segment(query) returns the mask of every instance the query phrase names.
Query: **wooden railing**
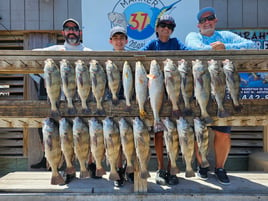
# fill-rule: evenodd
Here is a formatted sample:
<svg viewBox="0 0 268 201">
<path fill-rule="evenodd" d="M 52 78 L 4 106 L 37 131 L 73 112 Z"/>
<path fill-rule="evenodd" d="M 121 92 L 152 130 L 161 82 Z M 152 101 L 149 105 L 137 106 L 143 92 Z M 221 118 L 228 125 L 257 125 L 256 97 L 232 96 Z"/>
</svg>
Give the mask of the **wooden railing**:
<svg viewBox="0 0 268 201">
<path fill-rule="evenodd" d="M 76 60 L 82 59 L 87 65 L 91 59 L 97 59 L 104 68 L 105 62 L 109 59 L 113 61 L 122 71 L 123 63 L 127 60 L 130 64 L 134 73 L 135 62 L 140 61 L 144 64 L 148 73 L 151 60 L 156 59 L 163 69 L 163 61 L 168 58 L 172 59 L 175 63 L 181 59 L 185 59 L 191 66 L 191 61 L 197 59 L 202 60 L 205 65 L 207 65 L 207 61 L 213 59 L 219 61 L 227 59 L 231 60 L 237 68 L 239 72 L 268 72 L 268 51 L 262 50 L 239 50 L 235 51 L 182 51 L 142 52 L 138 51 L 126 52 L 98 51 L 82 52 L 60 51 L 0 51 L 0 74 L 18 74 L 43 73 L 43 63 L 45 59 L 52 58 L 57 64 L 62 59 L 68 59 L 73 65 Z M 0 101 L 0 127 L 8 127 L 13 128 L 17 127 L 30 128 L 37 128 L 42 126 L 43 119 L 50 115 L 50 107 L 47 101 L 37 100 L 16 100 L 12 101 Z M 216 103 L 209 104 L 208 113 L 213 117 L 214 121 L 211 125 L 248 126 L 264 126 L 264 152 L 268 151 L 268 99 L 250 100 L 241 100 L 243 109 L 240 113 L 233 112 L 231 100 L 225 100 L 224 107 L 230 112 L 231 116 L 224 118 L 218 118 L 216 115 L 217 107 Z M 134 117 L 139 115 L 138 106 L 135 100 L 132 101 L 132 109 L 130 113 L 124 110 L 125 104 L 125 100 L 120 100 L 119 105 L 115 106 L 109 101 L 104 101 L 103 105 L 106 114 L 98 116 L 100 118 L 107 116 L 112 116 L 116 118 L 123 116 L 128 117 Z M 171 110 L 171 104 L 165 99 L 160 115 L 161 117 L 170 116 Z M 80 102 L 75 102 L 75 105 L 78 110 L 76 116 L 80 116 L 84 118 L 89 118 L 96 115 L 92 114 L 82 114 L 80 109 L 81 107 Z M 136 191 L 146 191 L 147 187 L 146 182 L 137 181 L 136 184 Z M 61 116 L 68 117 L 74 117 L 66 113 L 66 103 L 61 100 L 60 107 Z M 148 125 L 152 124 L 153 114 L 148 102 L 145 107 L 148 114 Z M 199 115 L 200 111 L 194 100 L 191 105 L 195 115 Z M 89 108 L 96 108 L 96 102 L 89 102 Z"/>
</svg>

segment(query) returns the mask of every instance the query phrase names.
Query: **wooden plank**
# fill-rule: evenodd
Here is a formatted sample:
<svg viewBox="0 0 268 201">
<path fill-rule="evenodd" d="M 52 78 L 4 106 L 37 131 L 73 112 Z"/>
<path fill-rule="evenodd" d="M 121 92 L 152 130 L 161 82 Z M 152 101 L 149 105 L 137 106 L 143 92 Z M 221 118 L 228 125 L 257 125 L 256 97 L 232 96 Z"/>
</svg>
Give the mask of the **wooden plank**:
<svg viewBox="0 0 268 201">
<path fill-rule="evenodd" d="M 55 9 L 54 15 L 54 19 L 55 29 L 58 30 L 62 30 L 62 25 L 63 21 L 67 19 L 68 17 L 68 0 L 66 3 L 66 0 L 56 0 L 58 1 L 54 1 L 54 11 Z M 61 12 L 58 12 L 59 11 Z"/>
<path fill-rule="evenodd" d="M 21 132 L 11 132 L 9 133 L 0 133 L 0 140 L 8 138 L 10 139 L 14 139 L 21 138 L 19 139 L 23 138 L 23 133 Z"/>
<path fill-rule="evenodd" d="M 264 127 L 263 139 L 264 147 L 263 145 L 263 150 L 264 152 L 268 152 L 268 125 L 267 123 Z"/>
<path fill-rule="evenodd" d="M 10 17 L 11 15 L 10 10 L 10 6 L 11 0 L 8 0 L 4 1 L 0 1 L 0 12 L 2 17 L 1 22 L 4 26 L 0 26 L 0 30 L 6 30 L 6 29 L 10 30 L 11 28 L 11 21 Z M 6 17 L 3 17 L 4 16 Z"/>
<path fill-rule="evenodd" d="M 4 93 L 8 93 L 6 92 L 13 93 L 23 93 L 24 91 L 24 89 L 23 88 L 19 88 L 15 87 L 17 88 L 1 88 L 0 90 L 0 94 L 1 92 Z"/>
<path fill-rule="evenodd" d="M 249 154 L 262 151 L 262 148 L 261 147 L 257 148 L 253 147 L 255 148 L 251 147 L 250 148 L 248 147 L 232 147 L 230 151 L 229 156 L 240 155 L 240 156 L 242 155 L 246 155 L 248 156 Z"/>
<path fill-rule="evenodd" d="M 258 18 L 258 27 L 268 27 L 268 23 L 266 19 L 268 19 L 268 14 L 267 10 L 268 6 L 268 1 L 266 0 L 258 0 L 258 12 L 257 10 Z"/>
<path fill-rule="evenodd" d="M 17 81 L 13 80 L 5 80 L 1 79 L 0 81 L 0 85 L 14 85 L 18 86 L 19 85 L 23 85 L 24 81 L 23 83 L 23 80 L 15 80 Z"/>
<path fill-rule="evenodd" d="M 15 146 L 22 146 L 23 145 L 22 140 L 17 140 L 19 139 L 14 140 L 10 140 L 4 139 L 6 140 L 1 140 L 1 142 L 0 147 Z"/>
<path fill-rule="evenodd" d="M 0 155 L 1 157 L 4 156 L 12 155 L 10 156 L 18 155 L 22 156 L 23 154 L 23 150 L 22 146 L 21 148 L 13 148 L 15 147 L 10 148 L 6 148 L 0 147 Z"/>
<path fill-rule="evenodd" d="M 243 23 L 243 7 L 241 6 L 243 2 L 243 0 L 235 0 L 237 1 L 228 0 L 228 10 L 227 8 L 228 14 L 227 12 L 228 20 L 228 28 L 236 28 L 241 27 L 241 26 Z M 219 20 L 221 20 L 220 18 Z"/>
<path fill-rule="evenodd" d="M 235 126 L 237 127 L 232 127 L 232 131 L 236 132 L 237 131 L 257 131 L 262 132 L 263 131 L 263 127 L 261 126 L 255 126 L 247 127 Z"/>
<path fill-rule="evenodd" d="M 55 1 L 39 1 L 40 5 L 39 16 L 40 14 L 40 30 L 54 30 L 54 15 L 53 2 Z"/>
<path fill-rule="evenodd" d="M 213 7 L 215 8 L 217 17 L 218 19 L 217 26 L 222 27 L 228 27 L 228 18 L 227 20 L 228 14 L 228 8 L 227 6 L 228 4 L 226 0 L 217 0 L 219 1 L 214 1 L 214 3 Z"/>
<path fill-rule="evenodd" d="M 57 33 L 27 33 L 25 34 L 24 35 L 24 45 L 23 45 L 25 50 L 31 50 L 37 48 L 42 48 L 47 47 L 53 45 L 55 45 L 57 42 Z"/>
<path fill-rule="evenodd" d="M 263 50 L 248 50 L 234 51 L 236 50 L 228 51 L 160 51 L 145 51 L 147 52 L 139 51 L 126 52 L 98 51 L 85 51 L 81 52 L 69 51 L 27 51 L 29 50 L 19 51 L 14 50 L 12 51 L 0 51 L 0 64 L 1 66 L 0 73 L 9 74 L 15 73 L 16 74 L 20 73 L 24 74 L 35 73 L 43 73 L 43 63 L 45 59 L 50 58 L 54 59 L 57 65 L 61 59 L 66 58 L 73 64 L 78 59 L 84 60 L 87 64 L 91 59 L 95 59 L 99 61 L 101 65 L 105 66 L 105 62 L 109 59 L 113 60 L 122 71 L 123 63 L 127 59 L 134 70 L 136 60 L 137 61 L 141 61 L 145 66 L 148 71 L 151 60 L 156 59 L 156 57 L 162 69 L 163 67 L 163 61 L 167 58 L 173 59 L 176 62 L 182 58 L 188 61 L 190 66 L 192 59 L 199 59 L 203 61 L 205 66 L 207 65 L 207 61 L 211 59 L 222 61 L 228 58 L 234 63 L 240 72 L 255 72 L 268 71 L 267 51 Z"/>
<path fill-rule="evenodd" d="M 11 3 L 11 30 L 24 30 L 25 18 L 24 20 L 25 12 L 24 14 L 25 10 L 24 11 L 25 4 L 24 6 L 25 1 L 19 0 L 12 0 Z"/>
<path fill-rule="evenodd" d="M 233 133 L 232 131 L 231 138 L 233 140 L 237 139 L 252 140 L 250 139 L 254 140 L 258 140 L 256 139 L 262 140 L 263 138 L 263 133 L 261 132 L 262 133 L 257 133 L 253 132 L 249 133 L 241 131 L 238 135 L 238 133 Z"/>
<path fill-rule="evenodd" d="M 237 140 L 232 140 L 232 146 L 245 147 L 262 147 L 263 145 L 263 144 L 262 140 L 247 140 L 243 139 L 239 140 L 235 139 Z"/>
<path fill-rule="evenodd" d="M 25 0 L 25 30 L 40 30 L 40 26 L 39 21 L 40 20 L 39 13 L 39 2 L 41 1 L 31 0 Z"/>
<path fill-rule="evenodd" d="M 225 107 L 227 111 L 229 111 L 231 116 L 226 118 L 217 118 L 216 116 L 217 106 L 212 104 L 208 109 L 208 113 L 215 118 L 213 125 L 228 125 L 228 124 L 236 126 L 260 126 L 266 124 L 266 116 L 260 116 L 263 115 L 267 115 L 268 113 L 267 100 L 261 99 L 263 100 L 241 100 L 240 102 L 243 106 L 243 110 L 238 113 L 233 113 L 232 107 L 232 103 L 230 100 L 226 100 Z M 50 106 L 48 102 L 43 100 L 42 101 L 28 100 L 20 101 L 22 100 L 10 101 L 0 100 L 0 117 L 46 117 L 50 115 Z M 124 116 L 127 117 L 132 117 L 139 116 L 139 112 L 138 105 L 133 99 L 132 103 L 132 110 L 130 113 L 125 110 L 125 100 L 120 100 L 117 106 L 112 105 L 111 101 L 106 100 L 103 103 L 105 114 L 98 116 L 100 117 L 104 117 L 108 115 L 116 117 Z M 67 112 L 67 104 L 64 100 L 59 103 L 60 116 L 71 117 L 78 115 L 82 117 L 89 117 L 96 116 L 95 111 L 96 103 L 92 101 L 88 102 L 89 107 L 91 110 L 91 114 L 83 114 L 80 101 L 75 101 L 74 104 L 76 108 L 77 112 L 75 115 L 69 115 Z M 168 101 L 164 101 L 162 108 L 166 108 L 160 111 L 160 115 L 163 117 L 170 116 L 171 114 L 171 105 Z M 153 112 L 148 101 L 145 105 L 145 109 L 149 115 L 145 118 L 152 119 Z M 199 106 L 192 102 L 191 107 L 195 116 L 200 116 L 200 111 Z M 236 119 L 240 116 L 244 116 L 244 119 Z M 253 118 L 249 117 L 253 115 Z"/>
<path fill-rule="evenodd" d="M 28 144 L 29 136 L 29 132 L 28 128 L 24 127 L 23 130 L 23 156 L 26 157 L 28 156 Z"/>
<path fill-rule="evenodd" d="M 68 8 L 67 6 L 68 12 L 67 10 L 68 14 L 68 18 L 72 18 L 76 19 L 80 24 L 82 29 L 82 15 L 79 13 L 82 13 L 82 8 L 81 1 L 73 0 L 68 0 Z"/>
<path fill-rule="evenodd" d="M 258 24 L 257 14 L 258 10 L 257 5 L 258 5 L 258 1 L 246 0 L 244 0 L 242 5 L 243 7 L 243 12 L 247 14 L 243 15 L 243 26 L 248 28 L 252 28 L 257 26 L 256 25 Z"/>
<path fill-rule="evenodd" d="M 200 0 L 199 3 L 200 10 L 201 9 L 205 7 L 213 7 L 213 2 L 215 1 L 211 0 Z"/>
<path fill-rule="evenodd" d="M 140 193 L 147 192 L 148 188 L 147 179 L 144 179 L 140 177 L 140 169 L 138 160 L 136 156 L 135 155 L 134 170 L 134 192 Z"/>
</svg>

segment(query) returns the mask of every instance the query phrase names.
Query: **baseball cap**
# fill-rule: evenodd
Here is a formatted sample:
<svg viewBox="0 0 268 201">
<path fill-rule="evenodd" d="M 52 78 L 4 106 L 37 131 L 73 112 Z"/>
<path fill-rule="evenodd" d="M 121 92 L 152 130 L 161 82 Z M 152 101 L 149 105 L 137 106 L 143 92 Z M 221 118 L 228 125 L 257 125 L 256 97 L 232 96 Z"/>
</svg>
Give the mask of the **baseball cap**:
<svg viewBox="0 0 268 201">
<path fill-rule="evenodd" d="M 205 13 L 209 12 L 213 14 L 214 16 L 216 12 L 214 8 L 210 7 L 206 7 L 204 8 L 203 8 L 198 12 L 197 17 L 198 22 L 199 21 L 202 15 Z"/>
<path fill-rule="evenodd" d="M 66 19 L 63 23 L 63 27 L 65 27 L 65 26 L 68 22 L 72 22 L 76 24 L 80 30 L 80 26 L 78 22 L 79 21 L 74 20 L 76 19 L 70 18 L 68 19 Z"/>
<path fill-rule="evenodd" d="M 157 26 L 161 23 L 164 23 L 173 24 L 175 28 L 176 25 L 175 21 L 173 17 L 169 15 L 163 15 L 158 19 Z"/>
<path fill-rule="evenodd" d="M 127 32 L 126 32 L 125 28 L 124 28 L 120 26 L 117 26 L 113 27 L 110 31 L 110 39 L 114 34 L 119 33 L 121 33 L 125 35 L 126 36 L 127 36 Z"/>
</svg>

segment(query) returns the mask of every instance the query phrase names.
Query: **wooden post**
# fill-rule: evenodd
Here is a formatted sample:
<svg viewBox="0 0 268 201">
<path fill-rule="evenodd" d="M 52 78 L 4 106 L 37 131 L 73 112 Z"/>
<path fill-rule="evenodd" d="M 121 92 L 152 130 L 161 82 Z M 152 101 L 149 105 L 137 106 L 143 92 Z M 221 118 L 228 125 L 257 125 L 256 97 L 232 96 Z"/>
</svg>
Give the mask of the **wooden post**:
<svg viewBox="0 0 268 201">
<path fill-rule="evenodd" d="M 268 125 L 266 125 L 265 127 L 264 125 L 263 134 L 263 150 L 264 152 L 268 152 Z"/>
<path fill-rule="evenodd" d="M 134 192 L 140 193 L 143 192 L 147 192 L 147 179 L 142 179 L 140 176 L 140 169 L 139 162 L 136 156 L 134 158 Z"/>
</svg>

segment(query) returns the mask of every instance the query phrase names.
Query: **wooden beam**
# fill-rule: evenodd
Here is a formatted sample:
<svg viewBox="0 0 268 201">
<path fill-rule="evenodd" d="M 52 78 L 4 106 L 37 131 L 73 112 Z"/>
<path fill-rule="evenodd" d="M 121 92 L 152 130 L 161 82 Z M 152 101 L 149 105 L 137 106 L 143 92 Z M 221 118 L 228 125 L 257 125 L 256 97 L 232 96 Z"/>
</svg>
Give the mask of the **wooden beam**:
<svg viewBox="0 0 268 201">
<path fill-rule="evenodd" d="M 139 60 L 144 64 L 147 70 L 149 70 L 151 60 L 156 59 L 163 68 L 163 62 L 167 57 L 175 61 L 175 62 L 181 59 L 186 59 L 189 63 L 195 59 L 199 59 L 206 63 L 208 60 L 212 59 L 222 61 L 228 58 L 237 66 L 238 71 L 242 72 L 255 72 L 268 71 L 268 52 L 265 50 L 243 50 L 235 51 L 237 50 L 223 51 L 128 51 L 124 52 L 102 51 L 82 51 L 84 52 L 76 51 L 40 51 L 18 50 L 2 50 L 0 53 L 0 74 L 11 73 L 9 74 L 19 73 L 23 74 L 36 73 L 43 73 L 43 63 L 45 59 L 50 58 L 54 59 L 57 64 L 62 59 L 68 59 L 73 65 L 76 60 L 81 59 L 87 63 L 92 59 L 97 59 L 104 67 L 107 59 L 113 60 L 122 71 L 123 64 L 125 60 L 128 60 L 134 71 L 135 62 Z"/>
</svg>

